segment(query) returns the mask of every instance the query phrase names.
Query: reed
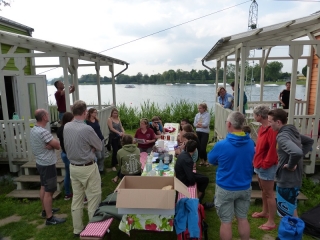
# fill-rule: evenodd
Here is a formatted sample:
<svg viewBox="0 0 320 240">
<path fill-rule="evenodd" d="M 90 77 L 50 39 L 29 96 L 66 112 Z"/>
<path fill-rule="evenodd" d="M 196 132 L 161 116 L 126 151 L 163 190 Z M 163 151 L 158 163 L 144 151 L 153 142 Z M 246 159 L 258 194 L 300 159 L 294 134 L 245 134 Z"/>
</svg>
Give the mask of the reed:
<svg viewBox="0 0 320 240">
<path fill-rule="evenodd" d="M 140 108 L 136 107 L 128 106 L 124 103 L 118 104 L 117 108 L 118 108 L 122 124 L 125 129 L 135 129 L 139 127 L 139 120 L 142 118 L 147 118 L 150 122 L 153 116 L 159 116 L 163 123 L 169 122 L 172 123 L 180 123 L 181 119 L 188 119 L 192 123 L 196 114 L 198 113 L 198 103 L 190 102 L 184 99 L 182 99 L 170 104 L 166 104 L 163 108 L 160 108 L 158 104 L 149 100 L 144 101 L 140 106 Z M 214 127 L 214 113 L 212 107 L 209 112 L 211 116 L 210 128 L 213 129 Z"/>
</svg>

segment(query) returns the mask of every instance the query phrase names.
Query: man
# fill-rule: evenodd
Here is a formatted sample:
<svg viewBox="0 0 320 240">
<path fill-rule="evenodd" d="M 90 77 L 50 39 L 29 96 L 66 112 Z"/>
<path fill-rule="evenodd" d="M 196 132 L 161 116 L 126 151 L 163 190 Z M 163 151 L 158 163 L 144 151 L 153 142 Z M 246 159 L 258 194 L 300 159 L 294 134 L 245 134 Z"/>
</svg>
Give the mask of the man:
<svg viewBox="0 0 320 240">
<path fill-rule="evenodd" d="M 278 164 L 276 172 L 277 188 L 276 186 L 277 210 L 279 215 L 282 216 L 288 215 L 297 217 L 297 197 L 302 184 L 303 164 L 303 156 L 307 154 L 311 150 L 314 140 L 299 133 L 295 126 L 287 123 L 287 113 L 281 109 L 270 110 L 268 114 L 268 121 L 271 127 L 275 131 L 279 131 L 276 138 L 277 142 Z"/>
<path fill-rule="evenodd" d="M 62 223 L 66 221 L 65 219 L 57 218 L 52 214 L 60 209 L 52 209 L 52 200 L 53 194 L 57 189 L 57 176 L 56 167 L 57 157 L 55 151 L 60 149 L 59 141 L 53 138 L 52 134 L 45 129 L 46 125 L 49 121 L 49 115 L 47 111 L 43 109 L 39 109 L 35 111 L 35 117 L 37 122 L 35 126 L 31 129 L 30 134 L 30 140 L 33 154 L 35 155 L 36 161 L 36 166 L 40 176 L 41 187 L 40 190 L 40 197 L 42 205 L 42 217 L 46 218 L 46 225 L 53 225 Z"/>
<path fill-rule="evenodd" d="M 219 104 L 224 108 L 230 109 L 232 110 L 233 96 L 231 94 L 227 93 L 226 89 L 223 87 L 218 87 L 217 91 L 218 99 Z"/>
<path fill-rule="evenodd" d="M 279 101 L 280 101 L 283 108 L 284 109 L 289 109 L 290 97 L 290 91 L 291 83 L 292 82 L 288 81 L 286 83 L 286 89 L 285 89 L 280 93 L 279 97 Z M 301 99 L 300 99 L 296 99 L 294 100 L 301 101 Z"/>
<path fill-rule="evenodd" d="M 66 112 L 66 105 L 65 96 L 65 92 L 64 87 L 65 89 L 64 83 L 58 80 L 58 81 L 55 82 L 54 85 L 57 89 L 56 93 L 55 94 L 55 98 L 57 103 L 59 115 L 59 119 L 61 122 L 64 113 Z M 73 93 L 75 90 L 75 88 L 72 84 L 69 88 L 69 93 Z"/>
<path fill-rule="evenodd" d="M 247 103 L 247 97 L 245 92 L 244 91 L 243 104 L 243 112 L 245 115 L 245 111 Z M 237 107 L 236 109 L 233 105 L 233 109 L 238 111 L 239 106 L 240 102 L 239 104 L 240 91 L 239 84 L 238 87 L 238 94 L 237 101 L 238 99 L 237 103 Z M 230 85 L 234 93 L 234 90 L 235 82 L 231 82 Z M 234 94 L 233 92 L 233 96 L 234 98 Z M 234 106 L 234 103 L 233 104 Z"/>
<path fill-rule="evenodd" d="M 205 194 L 205 190 L 207 187 L 209 182 L 209 178 L 207 176 L 197 173 L 193 172 L 193 167 L 194 163 L 192 157 L 196 151 L 198 145 L 196 141 L 192 140 L 188 140 L 185 144 L 185 149 L 179 155 L 177 161 L 175 165 L 175 172 L 177 179 L 178 179 L 188 187 L 193 186 L 196 182 L 197 184 L 199 202 L 201 203 L 202 199 L 203 199 Z M 206 209 L 214 207 L 214 203 L 204 203 L 203 205 Z"/>
<path fill-rule="evenodd" d="M 83 202 L 86 195 L 88 202 L 88 212 L 89 220 L 91 219 L 101 200 L 101 179 L 98 167 L 95 163 L 95 151 L 101 151 L 102 147 L 101 140 L 96 134 L 93 128 L 84 122 L 87 112 L 87 107 L 84 101 L 79 100 L 74 102 L 73 109 L 74 120 L 65 125 L 63 134 L 64 138 L 64 145 L 70 164 L 70 175 L 73 191 L 73 196 L 71 208 L 74 232 L 75 237 L 79 237 L 81 232 L 84 228 L 82 220 L 84 203 Z"/>
<path fill-rule="evenodd" d="M 215 204 L 217 212 L 221 222 L 220 229 L 220 239 L 225 240 L 232 239 L 232 222 L 235 214 L 237 221 L 240 238 L 248 240 L 250 235 L 250 228 L 247 216 L 250 204 L 252 173 L 252 162 L 254 154 L 254 145 L 249 136 L 242 131 L 243 124 L 245 120 L 243 115 L 239 112 L 233 112 L 229 114 L 226 122 L 226 126 L 228 133 L 225 139 L 216 143 L 213 149 L 209 152 L 208 157 L 209 163 L 219 166 L 218 167 L 216 174 Z"/>
<path fill-rule="evenodd" d="M 149 127 L 153 130 L 156 136 L 156 138 L 160 138 L 161 136 L 162 131 L 160 130 L 162 130 L 162 126 L 161 126 L 159 118 L 156 116 L 155 116 L 152 118 L 152 122 L 149 123 Z"/>
</svg>

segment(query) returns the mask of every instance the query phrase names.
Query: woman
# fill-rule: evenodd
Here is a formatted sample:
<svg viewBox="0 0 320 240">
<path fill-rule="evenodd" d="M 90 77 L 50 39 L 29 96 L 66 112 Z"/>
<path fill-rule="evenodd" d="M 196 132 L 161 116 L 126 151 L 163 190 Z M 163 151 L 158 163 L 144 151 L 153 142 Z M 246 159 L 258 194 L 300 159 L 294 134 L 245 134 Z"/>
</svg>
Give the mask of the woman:
<svg viewBox="0 0 320 240">
<path fill-rule="evenodd" d="M 118 165 L 117 157 L 117 153 L 120 148 L 121 150 L 121 145 L 120 141 L 125 132 L 123 128 L 119 117 L 118 110 L 115 108 L 113 108 L 111 112 L 110 118 L 108 118 L 107 123 L 110 131 L 109 140 L 111 142 L 112 150 L 112 171 L 117 171 L 116 168 L 117 163 Z"/>
<path fill-rule="evenodd" d="M 268 123 L 268 117 L 269 107 L 263 105 L 259 105 L 254 109 L 253 114 L 256 122 L 262 123 L 258 131 L 258 136 L 257 140 L 256 151 L 253 162 L 254 170 L 258 177 L 259 185 L 262 191 L 262 212 L 256 212 L 252 214 L 252 218 L 268 218 L 267 222 L 260 226 L 259 228 L 263 230 L 272 230 L 276 228 L 274 220 L 276 213 L 276 203 L 274 193 L 274 182 L 278 159 L 276 147 L 276 140 L 277 132 L 274 131 Z"/>
<path fill-rule="evenodd" d="M 73 195 L 70 190 L 70 170 L 69 165 L 70 167 L 70 162 L 68 158 L 64 147 L 64 143 L 63 132 L 65 124 L 72 121 L 74 117 L 72 113 L 70 112 L 65 112 L 62 118 L 61 123 L 61 127 L 58 129 L 57 134 L 58 137 L 60 142 L 61 150 L 61 158 L 63 161 L 65 165 L 65 172 L 64 183 L 65 195 L 64 200 L 68 200 L 72 198 Z"/>
<path fill-rule="evenodd" d="M 140 120 L 140 128 L 138 129 L 137 130 L 134 137 L 140 141 L 135 140 L 135 142 L 138 142 L 138 147 L 140 150 L 140 152 L 144 152 L 151 153 L 152 149 L 152 148 L 155 144 L 156 139 L 157 139 L 155 134 L 153 130 L 149 128 L 149 124 L 148 119 L 144 118 Z"/>
<path fill-rule="evenodd" d="M 137 176 L 141 175 L 140 151 L 134 143 L 133 145 L 133 139 L 131 135 L 124 134 L 126 135 L 123 135 L 121 143 L 122 143 L 122 149 L 119 150 L 117 154 L 117 159 L 119 163 L 120 167 L 116 177 L 111 180 L 115 183 L 117 183 L 118 179 L 122 179 L 124 176 L 129 175 L 137 175 Z"/>
<path fill-rule="evenodd" d="M 223 87 L 218 87 L 217 92 L 218 97 L 218 101 L 221 105 L 222 107 L 227 108 L 232 110 L 233 98 L 233 96 L 231 94 L 227 93 L 226 89 Z"/>
<path fill-rule="evenodd" d="M 210 118 L 211 120 L 210 114 L 207 110 L 207 106 L 206 103 L 203 103 L 199 104 L 198 109 L 199 113 L 197 113 L 194 119 L 194 127 L 196 127 L 196 133 L 198 137 L 200 145 L 199 154 L 200 162 L 199 166 L 209 166 L 209 164 L 207 161 L 207 154 L 206 149 L 209 137 L 209 133 L 210 131 L 209 127 L 210 123 Z"/>
<path fill-rule="evenodd" d="M 188 141 L 189 140 L 193 140 L 197 142 L 197 148 L 198 148 L 199 144 L 199 142 L 198 138 L 196 134 L 192 132 L 185 132 L 181 137 L 182 143 L 179 147 L 175 149 L 175 153 L 177 157 L 181 152 L 185 151 L 185 146 Z M 196 167 L 196 163 L 198 159 L 198 150 L 199 149 L 196 149 L 192 157 L 194 164 L 193 168 L 195 169 Z"/>
<path fill-rule="evenodd" d="M 95 154 L 97 159 L 97 163 L 100 174 L 100 175 L 104 173 L 104 162 L 105 156 L 104 141 L 104 137 L 102 134 L 99 122 L 99 120 L 97 117 L 97 110 L 94 108 L 90 108 L 87 115 L 86 120 L 87 125 L 91 126 L 94 130 L 98 137 L 101 139 L 102 143 L 102 151 L 96 151 Z"/>
<path fill-rule="evenodd" d="M 182 119 L 180 122 L 180 131 L 182 131 L 184 125 L 189 124 L 190 124 L 189 120 L 187 119 Z"/>
</svg>

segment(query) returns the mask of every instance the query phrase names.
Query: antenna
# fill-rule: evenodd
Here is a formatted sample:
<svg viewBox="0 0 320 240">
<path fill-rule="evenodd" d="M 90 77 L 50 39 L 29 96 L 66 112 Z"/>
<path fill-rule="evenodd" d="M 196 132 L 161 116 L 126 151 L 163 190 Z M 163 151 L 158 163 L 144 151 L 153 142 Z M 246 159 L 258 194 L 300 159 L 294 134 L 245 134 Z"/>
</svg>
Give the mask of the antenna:
<svg viewBox="0 0 320 240">
<path fill-rule="evenodd" d="M 257 0 L 252 0 L 252 2 L 250 6 L 249 13 L 248 26 L 248 30 L 252 30 L 257 28 L 258 22 L 258 5 L 256 1 Z"/>
</svg>

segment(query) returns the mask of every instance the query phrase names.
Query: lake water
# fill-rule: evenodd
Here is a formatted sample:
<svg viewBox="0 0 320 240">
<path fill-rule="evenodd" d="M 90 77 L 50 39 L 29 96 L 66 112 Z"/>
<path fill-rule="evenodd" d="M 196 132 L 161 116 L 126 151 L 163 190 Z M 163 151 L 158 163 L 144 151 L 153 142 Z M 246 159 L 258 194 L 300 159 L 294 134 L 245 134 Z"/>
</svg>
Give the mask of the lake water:
<svg viewBox="0 0 320 240">
<path fill-rule="evenodd" d="M 200 103 L 201 102 L 206 102 L 209 108 L 213 107 L 215 102 L 216 92 L 215 94 L 216 87 L 212 84 L 205 86 L 197 86 L 193 84 L 180 84 L 170 86 L 164 85 L 135 85 L 135 88 L 125 88 L 125 85 L 118 84 L 116 87 L 116 103 L 124 103 L 129 106 L 137 107 L 139 108 L 141 103 L 148 100 L 157 103 L 161 108 L 167 104 L 173 103 L 183 99 L 192 102 Z M 97 90 L 97 86 L 93 85 L 80 85 L 79 88 L 80 99 L 91 105 L 98 103 Z M 284 86 L 279 86 L 275 87 L 264 87 L 264 100 L 267 101 L 278 100 L 279 93 L 286 87 Z M 101 98 L 102 104 L 108 104 L 113 103 L 112 96 L 112 85 L 101 85 Z M 245 90 L 249 101 L 258 101 L 260 98 L 260 87 L 252 86 L 248 85 Z M 56 102 L 54 96 L 56 89 L 54 86 L 48 86 L 48 95 L 49 103 L 55 104 Z M 305 86 L 297 85 L 296 94 L 296 98 L 305 100 Z M 227 85 L 227 92 L 232 93 L 231 87 Z"/>
</svg>

